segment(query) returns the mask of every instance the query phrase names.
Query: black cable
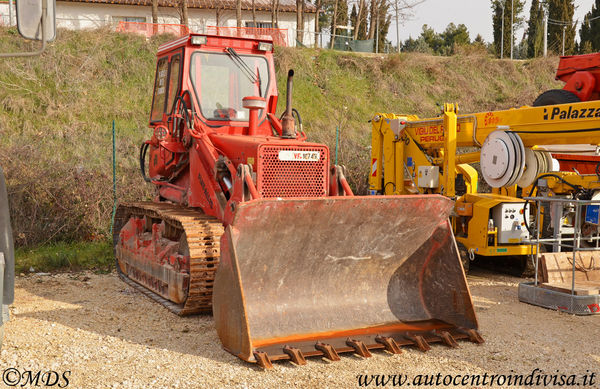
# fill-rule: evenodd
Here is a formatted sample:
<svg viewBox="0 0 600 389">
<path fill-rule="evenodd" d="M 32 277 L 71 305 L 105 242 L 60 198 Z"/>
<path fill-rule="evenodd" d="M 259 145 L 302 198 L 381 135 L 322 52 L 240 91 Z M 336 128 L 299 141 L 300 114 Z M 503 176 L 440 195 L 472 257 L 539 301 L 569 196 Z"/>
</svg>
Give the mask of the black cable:
<svg viewBox="0 0 600 389">
<path fill-rule="evenodd" d="M 181 102 L 181 111 L 183 111 L 183 118 L 188 128 L 193 128 L 193 120 L 195 113 L 193 110 L 193 103 L 190 110 L 192 111 L 191 118 L 188 112 L 188 108 L 184 98 L 185 94 L 188 94 L 191 103 L 191 96 L 187 90 L 179 96 L 174 100 L 171 112 L 173 112 L 178 103 Z M 172 134 L 178 139 L 180 139 L 182 134 Z M 173 129 L 174 131 L 178 130 L 178 124 L 176 124 Z M 174 112 L 177 114 L 178 112 Z"/>
<path fill-rule="evenodd" d="M 300 115 L 297 109 L 293 108 L 292 109 L 292 116 L 295 113 L 297 115 L 298 127 L 300 129 L 302 129 L 302 120 Z"/>
<path fill-rule="evenodd" d="M 146 176 L 145 167 L 145 159 L 147 151 L 149 144 L 144 142 L 141 146 L 140 149 L 139 164 L 140 162 L 140 170 L 143 178 L 145 182 L 151 182 L 152 180 L 148 177 Z"/>
<path fill-rule="evenodd" d="M 532 197 L 534 192 L 538 185 L 538 180 L 542 178 L 548 177 L 552 177 L 556 178 L 564 184 L 569 186 L 577 192 L 583 191 L 582 187 L 578 185 L 572 184 L 568 182 L 557 174 L 549 173 L 538 176 L 530 192 L 528 197 Z M 529 226 L 529 222 L 526 218 L 526 210 L 529 203 L 529 199 L 526 199 L 523 209 L 523 220 L 528 231 L 531 236 L 534 236 Z M 541 215 L 545 215 L 542 212 Z"/>
<path fill-rule="evenodd" d="M 392 184 L 393 186 L 394 193 L 396 190 L 396 185 L 395 183 L 390 181 L 391 182 L 388 182 L 384 185 L 383 190 L 383 194 L 387 193 L 386 192 L 386 189 L 389 184 Z"/>
</svg>

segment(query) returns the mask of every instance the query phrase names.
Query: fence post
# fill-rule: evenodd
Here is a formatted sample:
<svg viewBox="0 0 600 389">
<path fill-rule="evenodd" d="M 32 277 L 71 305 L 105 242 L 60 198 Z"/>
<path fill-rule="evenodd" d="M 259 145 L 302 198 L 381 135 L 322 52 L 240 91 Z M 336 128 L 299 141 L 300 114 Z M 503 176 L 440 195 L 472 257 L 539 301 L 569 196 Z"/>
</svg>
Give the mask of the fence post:
<svg viewBox="0 0 600 389">
<path fill-rule="evenodd" d="M 113 231 L 113 227 L 115 218 L 117 202 L 116 183 L 116 158 L 115 125 L 115 121 L 113 118 L 112 125 L 112 157 L 113 179 L 113 208 L 111 220 L 110 232 L 110 236 L 112 239 Z"/>
<path fill-rule="evenodd" d="M 335 155 L 335 165 L 339 164 L 338 163 L 338 158 L 339 140 L 339 126 L 336 126 L 336 138 Z"/>
</svg>

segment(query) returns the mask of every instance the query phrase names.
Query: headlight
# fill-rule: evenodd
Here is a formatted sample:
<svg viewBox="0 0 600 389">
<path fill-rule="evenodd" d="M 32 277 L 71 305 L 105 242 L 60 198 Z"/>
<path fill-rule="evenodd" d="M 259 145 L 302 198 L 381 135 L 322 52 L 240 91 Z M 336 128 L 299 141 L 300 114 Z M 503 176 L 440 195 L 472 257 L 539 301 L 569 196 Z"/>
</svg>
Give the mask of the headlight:
<svg viewBox="0 0 600 389">
<path fill-rule="evenodd" d="M 199 45 L 206 44 L 207 42 L 207 37 L 205 36 L 197 36 L 195 35 L 191 37 L 191 44 L 199 46 Z"/>
<path fill-rule="evenodd" d="M 273 43 L 259 42 L 258 46 L 258 50 L 261 51 L 272 51 L 273 47 Z"/>
</svg>

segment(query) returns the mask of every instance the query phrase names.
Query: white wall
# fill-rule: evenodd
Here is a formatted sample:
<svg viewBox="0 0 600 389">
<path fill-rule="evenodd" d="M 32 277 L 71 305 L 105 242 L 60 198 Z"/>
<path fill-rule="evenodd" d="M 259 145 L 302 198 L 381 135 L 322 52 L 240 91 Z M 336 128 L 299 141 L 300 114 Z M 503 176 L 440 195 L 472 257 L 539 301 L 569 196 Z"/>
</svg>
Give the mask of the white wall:
<svg viewBox="0 0 600 389">
<path fill-rule="evenodd" d="M 84 29 L 115 25 L 121 17 L 141 17 L 148 23 L 152 22 L 151 6 L 134 6 L 107 4 L 77 3 L 57 1 L 57 27 L 73 29 Z M 188 15 L 190 31 L 204 33 L 206 26 L 216 26 L 216 10 L 188 8 Z M 288 30 L 288 45 L 295 46 L 295 38 L 296 14 L 289 12 L 279 12 L 279 27 Z M 178 10 L 174 8 L 159 7 L 159 23 L 179 24 L 180 18 Z M 235 10 L 220 10 L 219 26 L 232 27 L 236 26 Z M 314 20 L 315 14 L 305 14 L 304 30 L 307 31 L 304 41 L 309 44 L 314 32 Z M 271 22 L 271 12 L 256 11 L 256 22 Z M 242 11 L 243 26 L 248 21 L 252 21 L 252 11 Z M 4 14 L 1 7 L 0 13 Z"/>
<path fill-rule="evenodd" d="M 137 6 L 91 3 L 78 3 L 57 1 L 56 20 L 58 28 L 79 29 L 91 29 L 108 26 L 113 28 L 121 17 L 136 17 L 143 18 L 145 22 L 152 23 L 151 6 Z M 201 33 L 206 32 L 206 26 L 216 26 L 216 10 L 189 8 L 188 13 L 190 31 Z M 292 12 L 279 12 L 279 28 L 287 30 L 287 38 L 288 46 L 296 46 L 296 14 Z M 304 18 L 304 31 L 303 44 L 308 45 L 314 44 L 314 27 L 315 13 L 305 13 Z M 159 23 L 180 24 L 180 18 L 178 10 L 174 8 L 159 7 Z M 220 10 L 219 26 L 228 27 L 236 27 L 235 10 Z M 9 25 L 9 8 L 8 3 L 0 3 L 0 25 Z M 256 22 L 262 22 L 271 23 L 271 12 L 256 11 Z M 242 11 L 243 26 L 252 21 L 252 11 Z M 13 3 L 13 24 L 16 23 Z"/>
<path fill-rule="evenodd" d="M 0 25 L 8 25 L 9 23 L 9 3 L 7 2 L 5 3 L 0 3 Z M 13 13 L 12 15 L 13 19 L 12 23 L 14 24 L 16 21 L 16 17 L 14 13 L 15 9 L 14 2 L 13 0 L 13 7 L 12 9 Z"/>
</svg>

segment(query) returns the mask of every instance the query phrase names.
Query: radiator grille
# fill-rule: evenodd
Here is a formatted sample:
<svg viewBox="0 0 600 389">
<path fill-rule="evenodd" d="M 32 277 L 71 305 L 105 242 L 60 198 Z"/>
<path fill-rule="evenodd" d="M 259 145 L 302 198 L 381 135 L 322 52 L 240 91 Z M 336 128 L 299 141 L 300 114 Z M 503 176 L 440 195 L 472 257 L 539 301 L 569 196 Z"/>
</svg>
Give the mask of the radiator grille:
<svg viewBox="0 0 600 389">
<path fill-rule="evenodd" d="M 257 189 L 262 197 L 280 197 L 284 198 L 297 197 L 323 197 L 327 195 L 328 183 L 328 149 L 323 146 L 308 147 L 304 146 L 282 146 L 264 145 L 259 148 L 257 168 Z M 319 152 L 320 156 L 318 160 L 313 161 L 281 160 L 279 156 L 280 151 Z"/>
</svg>

